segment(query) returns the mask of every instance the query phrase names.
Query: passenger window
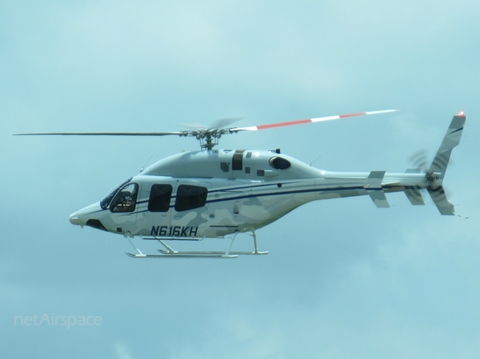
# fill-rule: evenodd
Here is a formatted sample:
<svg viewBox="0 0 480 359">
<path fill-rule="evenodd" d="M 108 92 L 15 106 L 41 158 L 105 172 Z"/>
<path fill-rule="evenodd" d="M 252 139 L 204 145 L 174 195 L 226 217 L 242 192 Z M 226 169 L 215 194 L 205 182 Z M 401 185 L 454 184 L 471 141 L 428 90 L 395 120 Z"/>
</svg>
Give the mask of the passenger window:
<svg viewBox="0 0 480 359">
<path fill-rule="evenodd" d="M 229 172 L 229 164 L 226 162 L 221 162 L 220 165 L 221 170 L 224 172 Z"/>
<path fill-rule="evenodd" d="M 208 191 L 205 187 L 186 185 L 181 185 L 178 187 L 175 206 L 175 211 L 184 211 L 201 207 L 205 205 Z"/>
<path fill-rule="evenodd" d="M 148 209 L 151 212 L 166 212 L 169 210 L 171 197 L 172 193 L 172 186 L 165 184 L 154 184 L 151 188 L 150 196 L 149 200 Z"/>
<path fill-rule="evenodd" d="M 244 154 L 245 150 L 236 150 L 232 158 L 232 170 L 242 170 L 243 164 L 243 152 Z"/>
<path fill-rule="evenodd" d="M 134 183 L 129 183 L 120 190 L 116 195 L 112 201 L 110 208 L 112 212 L 133 212 L 135 209 L 138 191 L 138 185 Z"/>
</svg>

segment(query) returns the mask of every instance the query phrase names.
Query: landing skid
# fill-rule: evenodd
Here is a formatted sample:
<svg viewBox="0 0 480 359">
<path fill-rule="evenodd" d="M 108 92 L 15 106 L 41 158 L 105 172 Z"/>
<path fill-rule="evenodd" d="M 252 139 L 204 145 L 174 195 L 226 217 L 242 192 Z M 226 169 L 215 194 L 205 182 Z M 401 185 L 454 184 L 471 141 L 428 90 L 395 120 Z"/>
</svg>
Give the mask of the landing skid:
<svg viewBox="0 0 480 359">
<path fill-rule="evenodd" d="M 162 254 L 144 254 L 134 245 L 130 238 L 127 239 L 135 249 L 137 253 L 125 253 L 132 258 L 236 258 L 241 255 L 264 255 L 270 253 L 267 251 L 259 251 L 258 248 L 256 234 L 254 230 L 251 230 L 254 241 L 254 251 L 231 251 L 234 242 L 238 232 L 233 235 L 229 248 L 225 251 L 177 251 L 158 238 L 155 239 L 165 247 L 165 249 L 157 249 Z"/>
</svg>

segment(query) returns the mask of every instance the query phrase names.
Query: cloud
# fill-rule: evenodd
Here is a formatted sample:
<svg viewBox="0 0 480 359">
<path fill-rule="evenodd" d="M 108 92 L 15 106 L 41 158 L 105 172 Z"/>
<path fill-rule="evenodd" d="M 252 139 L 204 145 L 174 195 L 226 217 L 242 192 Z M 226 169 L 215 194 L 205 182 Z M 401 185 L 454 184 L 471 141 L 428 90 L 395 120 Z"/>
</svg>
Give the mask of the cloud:
<svg viewBox="0 0 480 359">
<path fill-rule="evenodd" d="M 122 343 L 118 343 L 118 342 L 114 345 L 116 357 L 118 359 L 132 359 L 133 357 L 131 356 L 129 348 L 124 344 Z"/>
</svg>

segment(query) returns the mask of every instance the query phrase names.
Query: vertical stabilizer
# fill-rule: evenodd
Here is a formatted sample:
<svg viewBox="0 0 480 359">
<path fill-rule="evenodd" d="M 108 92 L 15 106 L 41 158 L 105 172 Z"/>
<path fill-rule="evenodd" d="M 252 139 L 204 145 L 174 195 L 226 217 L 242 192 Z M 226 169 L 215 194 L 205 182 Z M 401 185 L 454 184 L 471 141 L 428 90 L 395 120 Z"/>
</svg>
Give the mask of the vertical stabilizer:
<svg viewBox="0 0 480 359">
<path fill-rule="evenodd" d="M 438 173 L 440 177 L 436 179 L 439 179 L 443 180 L 448 166 L 451 154 L 452 149 L 457 146 L 460 142 L 461 137 L 463 132 L 464 125 L 466 120 L 466 117 L 463 112 L 458 115 L 454 116 L 451 122 L 446 134 L 440 147 L 432 163 L 428 172 L 431 173 Z"/>
<path fill-rule="evenodd" d="M 453 117 L 449 127 L 440 147 L 427 173 L 427 179 L 430 183 L 427 189 L 433 201 L 442 215 L 454 215 L 454 206 L 449 202 L 442 185 L 443 181 L 450 159 L 452 149 L 459 144 L 462 135 L 466 117 L 462 111 L 461 113 Z"/>
</svg>

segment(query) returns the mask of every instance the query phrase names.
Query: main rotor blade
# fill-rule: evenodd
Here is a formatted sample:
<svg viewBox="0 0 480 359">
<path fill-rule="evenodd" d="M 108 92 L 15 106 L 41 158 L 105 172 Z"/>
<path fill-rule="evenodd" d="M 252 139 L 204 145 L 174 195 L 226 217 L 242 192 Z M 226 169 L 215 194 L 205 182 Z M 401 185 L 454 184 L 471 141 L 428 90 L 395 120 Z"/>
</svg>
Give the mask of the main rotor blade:
<svg viewBox="0 0 480 359">
<path fill-rule="evenodd" d="M 241 131 L 253 131 L 260 130 L 269 129 L 288 126 L 298 125 L 311 123 L 342 119 L 361 116 L 381 114 L 385 113 L 396 112 L 400 110 L 396 109 L 392 109 L 390 110 L 386 110 L 355 113 L 315 118 L 283 122 L 271 124 L 267 124 L 258 126 L 240 127 L 233 128 L 229 129 L 229 133 L 235 133 Z"/>
<path fill-rule="evenodd" d="M 194 130 L 190 130 L 171 132 L 56 132 L 34 133 L 24 133 L 14 134 L 14 136 L 162 136 L 175 135 L 183 137 L 195 137 L 200 143 L 202 149 L 211 149 L 218 144 L 218 140 L 222 135 L 227 134 L 236 133 L 242 131 L 252 131 L 304 124 L 318 122 L 342 119 L 361 116 L 387 113 L 399 111 L 400 110 L 384 110 L 380 111 L 373 111 L 339 115 L 292 121 L 261 125 L 259 126 L 223 128 L 237 119 L 220 119 L 215 125 L 220 127 L 206 128 L 202 126 L 194 126 Z"/>
<path fill-rule="evenodd" d="M 62 132 L 40 133 L 25 133 L 13 134 L 16 136 L 58 136 L 56 135 L 65 136 L 163 136 L 172 135 L 185 136 L 189 135 L 189 131 L 181 131 L 177 132 Z"/>
</svg>

